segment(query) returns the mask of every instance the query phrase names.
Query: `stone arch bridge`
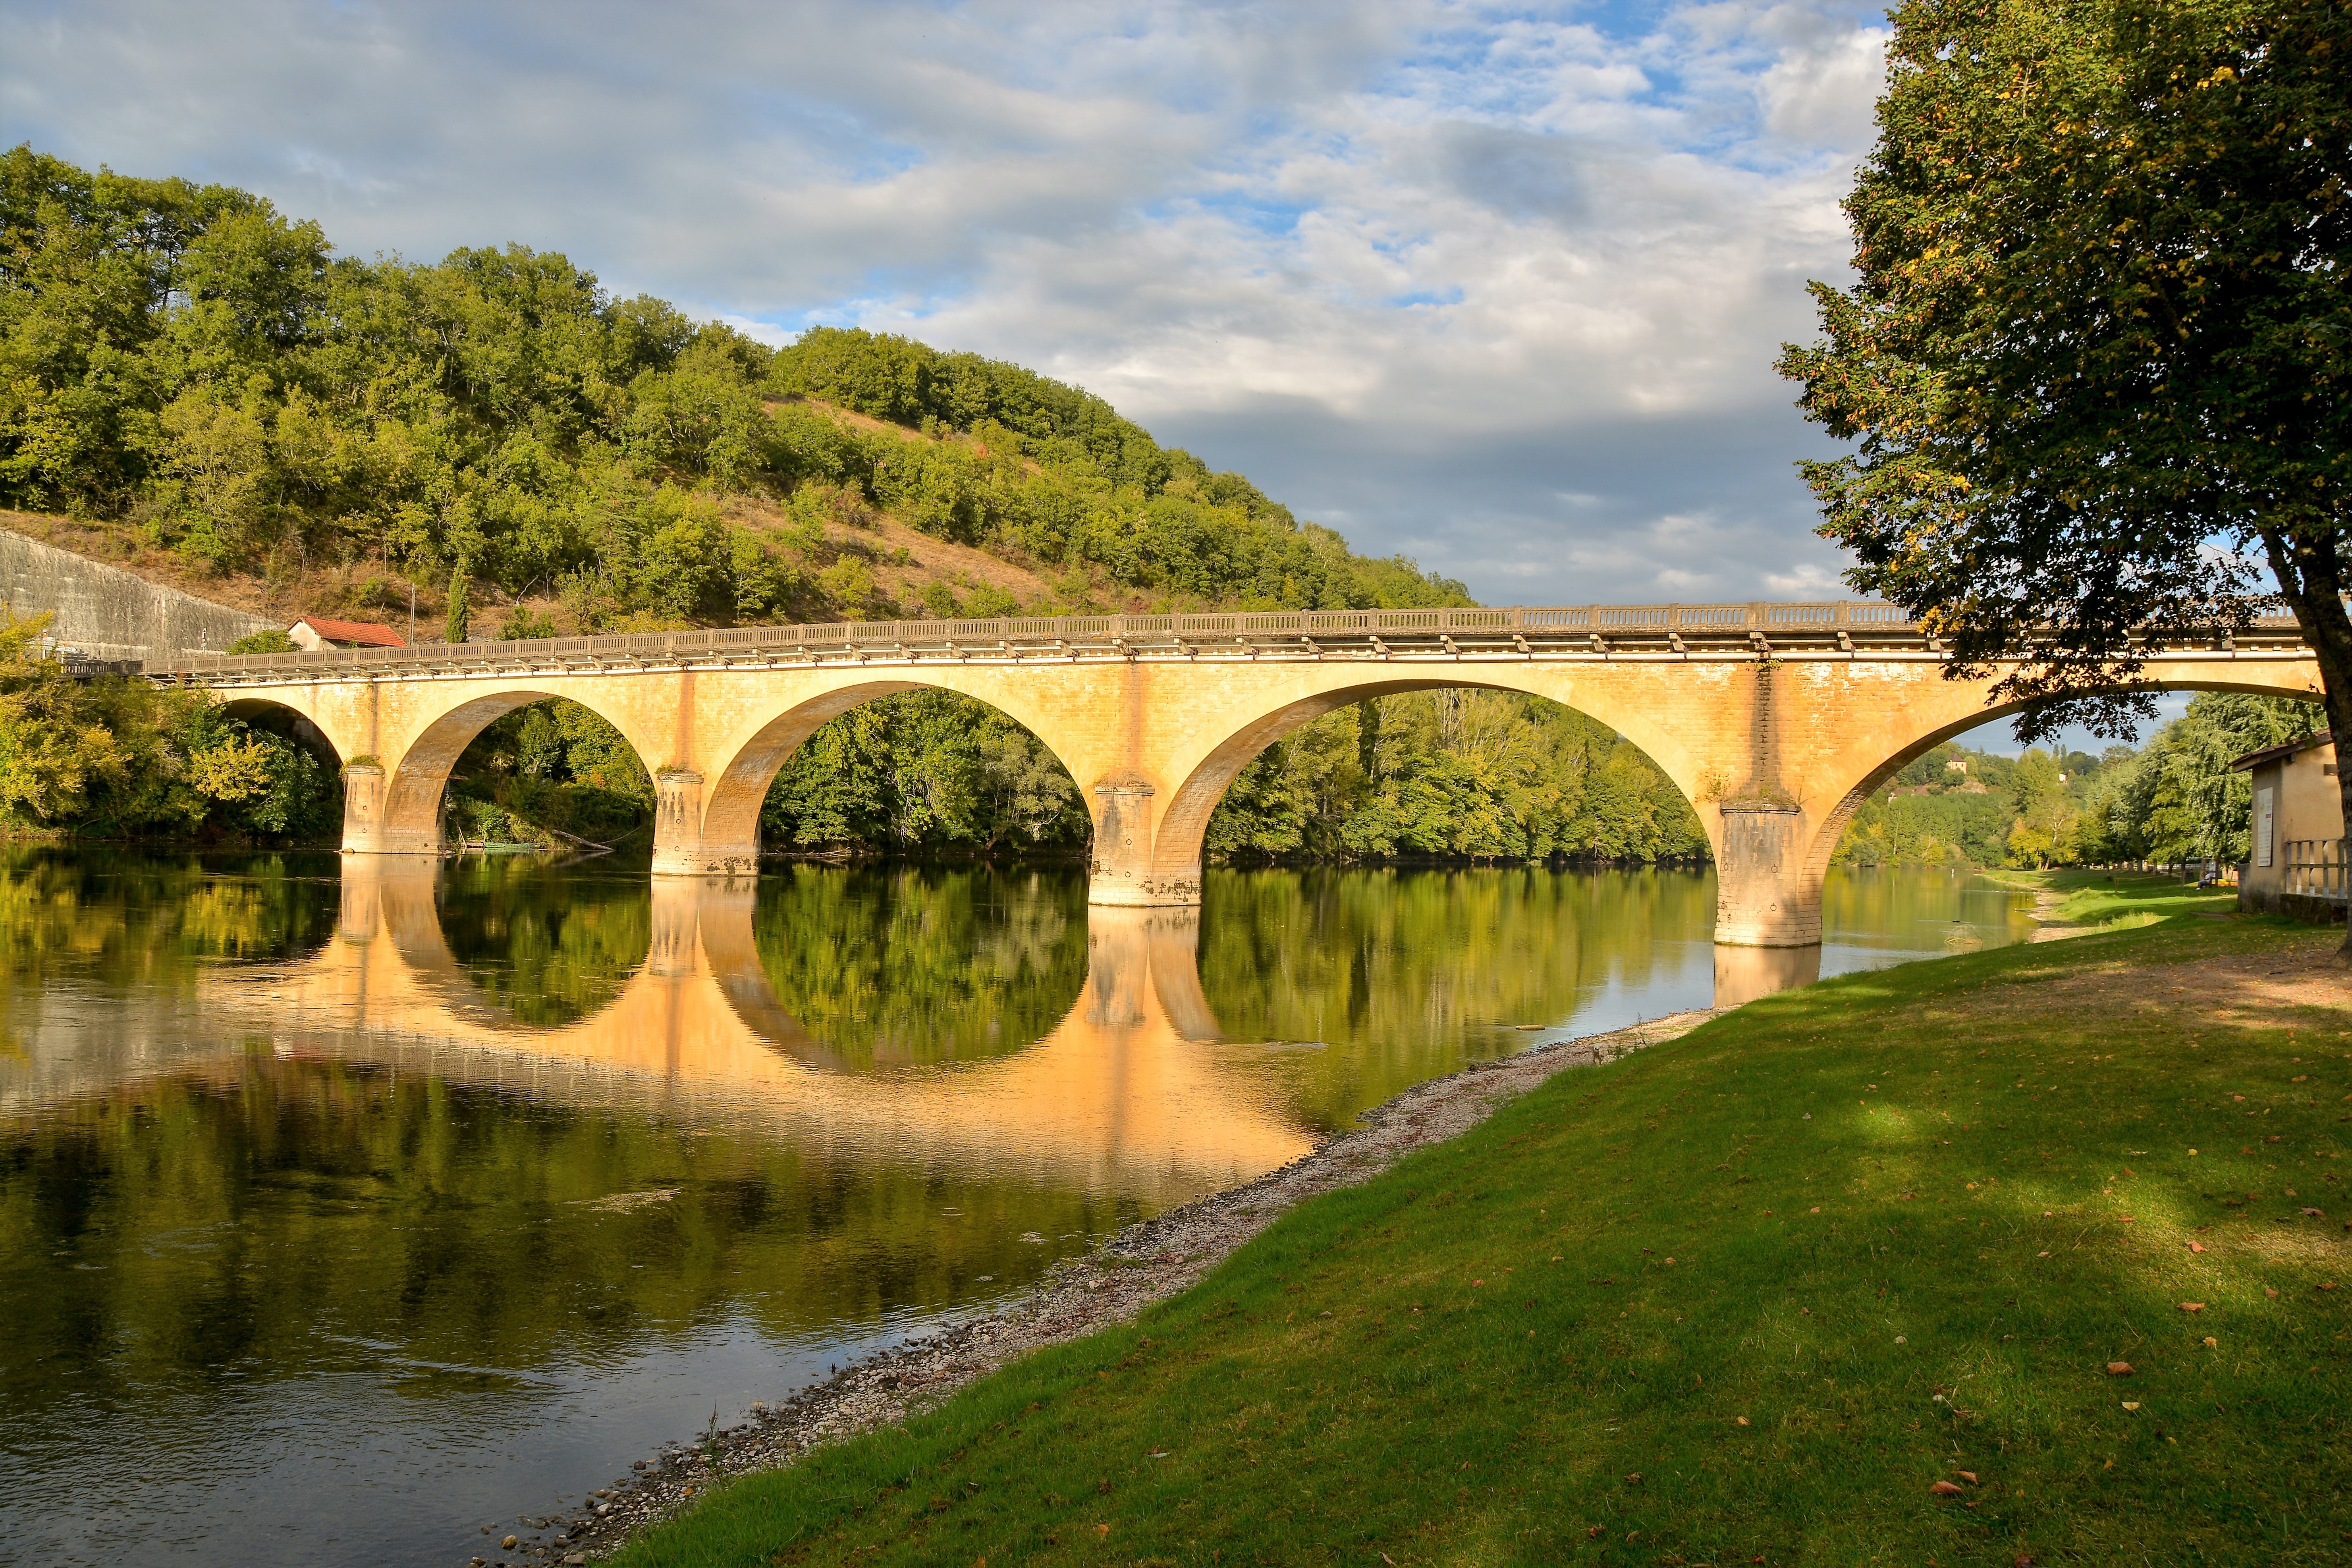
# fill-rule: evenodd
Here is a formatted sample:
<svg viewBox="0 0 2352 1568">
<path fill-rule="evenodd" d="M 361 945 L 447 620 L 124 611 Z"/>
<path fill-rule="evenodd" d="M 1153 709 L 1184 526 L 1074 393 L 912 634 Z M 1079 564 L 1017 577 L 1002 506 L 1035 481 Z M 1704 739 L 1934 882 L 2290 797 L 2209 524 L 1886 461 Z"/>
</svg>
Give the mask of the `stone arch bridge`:
<svg viewBox="0 0 2352 1568">
<path fill-rule="evenodd" d="M 440 797 L 454 763 L 482 728 L 513 709 L 552 697 L 576 700 L 610 721 L 634 746 L 657 786 L 654 875 L 724 878 L 755 872 L 759 806 L 784 760 L 820 724 L 877 695 L 929 687 L 979 698 L 1025 725 L 1058 757 L 1085 793 L 1094 821 L 1090 900 L 1099 905 L 1197 904 L 1205 825 L 1230 782 L 1261 749 L 1324 713 L 1370 697 L 1443 688 L 1478 688 L 1548 697 L 1611 726 L 1641 747 L 1696 807 L 1718 863 L 1717 944 L 1803 950 L 1821 942 L 1821 882 L 1839 837 L 1867 795 L 1904 763 L 1950 736 L 2007 710 L 1990 700 L 1991 681 L 1947 679 L 1945 649 L 1892 605 L 1847 603 L 1179 615 L 810 625 L 148 662 L 149 679 L 212 689 L 235 710 L 288 710 L 314 724 L 344 764 L 346 854 L 438 854 Z M 2318 670 L 2291 619 L 2279 616 L 2201 647 L 2149 654 L 2145 686 L 2318 697 Z"/>
</svg>

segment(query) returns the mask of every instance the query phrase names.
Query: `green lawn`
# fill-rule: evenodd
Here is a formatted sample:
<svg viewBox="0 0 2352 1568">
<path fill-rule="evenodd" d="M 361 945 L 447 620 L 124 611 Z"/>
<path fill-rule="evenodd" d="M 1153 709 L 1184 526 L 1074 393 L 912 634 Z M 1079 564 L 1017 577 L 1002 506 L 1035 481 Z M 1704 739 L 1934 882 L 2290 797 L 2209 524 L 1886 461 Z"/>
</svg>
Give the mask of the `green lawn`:
<svg viewBox="0 0 2352 1568">
<path fill-rule="evenodd" d="M 2343 984 L 2313 965 L 2334 939 L 2299 927 L 2200 913 L 2231 907 L 2147 879 L 2076 877 L 2074 918 L 2102 921 L 2152 909 L 2158 924 L 1847 977 L 1765 1000 L 1613 1066 L 1568 1071 L 1469 1134 L 1289 1215 L 1194 1289 L 1129 1327 L 1031 1357 L 921 1419 L 730 1487 L 616 1559 L 633 1568 L 811 1563 L 2342 1563 L 2352 1560 L 2352 1474 L 2346 1439 L 2348 1199 L 2339 1172 L 2352 1097 L 2352 1016 Z"/>
</svg>

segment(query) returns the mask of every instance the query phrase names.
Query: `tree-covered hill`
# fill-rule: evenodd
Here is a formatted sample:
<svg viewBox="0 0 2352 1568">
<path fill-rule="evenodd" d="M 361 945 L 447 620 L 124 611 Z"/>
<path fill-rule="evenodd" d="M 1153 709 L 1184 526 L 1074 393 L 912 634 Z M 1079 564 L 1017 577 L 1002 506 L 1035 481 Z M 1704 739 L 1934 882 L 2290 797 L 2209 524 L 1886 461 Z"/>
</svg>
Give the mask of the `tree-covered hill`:
<svg viewBox="0 0 2352 1568">
<path fill-rule="evenodd" d="M 22 146 L 0 157 L 0 505 L 3 523 L 255 611 L 387 618 L 424 640 L 772 621 L 1174 609 L 1394 607 L 1469 604 L 1465 588 L 1401 558 L 1366 558 L 1235 475 L 1159 442 L 1097 396 L 1017 365 L 853 329 L 814 328 L 779 350 L 646 296 L 618 300 L 564 257 L 514 247 L 458 249 L 436 263 L 338 256 L 322 229 L 239 189 L 88 172 Z M 1254 763 L 1211 828 L 1212 850 L 1234 858 L 1645 858 L 1705 852 L 1696 816 L 1640 752 L 1601 727 L 1531 699 L 1420 696 L 1334 714 Z M 832 723 L 800 751 L 769 797 L 765 836 L 782 848 L 925 854 L 1082 849 L 1089 825 L 1075 784 L 1033 735 L 970 700 L 931 691 L 883 699 Z M 124 690 L 9 701 L 46 679 L 21 637 L 0 662 L 0 714 L 70 714 L 89 747 L 0 746 L 0 811 L 22 825 L 175 833 L 331 834 L 333 780 L 278 741 Z M 452 824 L 469 838 L 642 835 L 652 789 L 625 744 L 584 710 L 553 704 L 500 720 L 460 763 Z M 155 781 L 213 779 L 237 796 L 182 788 L 163 813 Z"/>
<path fill-rule="evenodd" d="M 1359 607 L 1467 603 L 1464 589 L 1399 559 L 1368 560 L 1233 475 L 1159 443 L 1097 397 L 1014 365 L 864 331 L 817 328 L 781 352 L 647 296 L 616 300 L 566 258 L 520 247 L 459 249 L 437 263 L 336 256 L 321 228 L 234 188 L 89 173 L 21 146 L 0 158 L 0 506 L 119 524 L 128 542 L 215 576 L 336 590 L 332 610 L 405 605 L 413 584 L 433 626 L 450 579 L 464 576 L 486 607 L 542 602 L 567 628 L 939 613 L 1128 607 Z M 874 532 L 884 517 L 943 544 L 977 547 L 1026 575 L 967 584 Z"/>
</svg>

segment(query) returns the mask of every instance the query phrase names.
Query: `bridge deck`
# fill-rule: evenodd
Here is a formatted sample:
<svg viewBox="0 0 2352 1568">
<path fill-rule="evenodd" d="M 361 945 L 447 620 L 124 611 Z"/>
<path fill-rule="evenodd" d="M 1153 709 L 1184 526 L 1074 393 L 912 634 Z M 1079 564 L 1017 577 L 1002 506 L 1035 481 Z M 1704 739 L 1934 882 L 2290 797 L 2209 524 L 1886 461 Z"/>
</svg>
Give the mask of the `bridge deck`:
<svg viewBox="0 0 2352 1568">
<path fill-rule="evenodd" d="M 1941 644 L 1892 605 L 1853 601 L 1814 604 L 1771 603 L 1182 614 L 801 624 L 247 656 L 191 656 L 146 661 L 139 669 L 153 679 L 197 684 L 297 677 L 673 665 L 889 660 L 1013 660 L 1087 655 L 1122 658 L 1532 656 L 1553 658 L 1800 652 L 1941 653 Z M 2236 634 L 2235 642 L 2252 647 L 2301 647 L 2301 635 L 2292 616 L 2265 616 Z M 2229 649 L 2231 639 L 2215 633 L 2200 640 L 2202 648 Z"/>
</svg>

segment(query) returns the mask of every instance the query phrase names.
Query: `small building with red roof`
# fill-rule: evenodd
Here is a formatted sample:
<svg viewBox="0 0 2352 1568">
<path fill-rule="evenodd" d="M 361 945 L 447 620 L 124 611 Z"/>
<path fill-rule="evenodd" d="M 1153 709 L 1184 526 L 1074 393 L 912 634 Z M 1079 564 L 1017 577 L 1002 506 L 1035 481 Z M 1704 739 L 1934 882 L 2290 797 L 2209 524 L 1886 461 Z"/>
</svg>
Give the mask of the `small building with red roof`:
<svg viewBox="0 0 2352 1568">
<path fill-rule="evenodd" d="M 331 647 L 405 647 L 405 640 L 388 625 L 340 620 L 307 616 L 292 624 L 287 635 L 306 652 Z"/>
</svg>

